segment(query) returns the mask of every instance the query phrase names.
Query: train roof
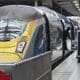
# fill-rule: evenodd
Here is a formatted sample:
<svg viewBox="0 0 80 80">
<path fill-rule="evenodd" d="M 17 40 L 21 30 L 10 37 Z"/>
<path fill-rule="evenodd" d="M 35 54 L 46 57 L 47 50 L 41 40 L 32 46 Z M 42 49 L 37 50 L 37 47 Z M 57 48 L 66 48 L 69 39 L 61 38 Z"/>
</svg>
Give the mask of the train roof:
<svg viewBox="0 0 80 80">
<path fill-rule="evenodd" d="M 69 18 L 69 19 L 74 25 L 78 25 L 78 22 L 73 20 Z"/>
<path fill-rule="evenodd" d="M 67 24 L 68 23 L 69 25 L 69 22 L 67 18 L 63 15 L 62 15 L 59 13 L 58 13 L 55 11 L 43 6 L 39 6 L 38 9 L 40 9 L 45 13 L 46 13 L 47 16 L 49 20 L 65 20 L 63 21 Z"/>
<path fill-rule="evenodd" d="M 57 12 L 55 12 L 55 11 L 43 6 L 38 6 L 40 7 L 36 7 L 38 11 L 38 9 L 41 10 L 45 15 L 46 13 L 46 17 L 47 16 L 49 20 L 58 20 L 59 18 L 57 14 Z"/>
<path fill-rule="evenodd" d="M 22 5 L 6 5 L 8 6 L 4 6 L 0 7 L 0 19 L 10 18 L 23 20 L 27 20 L 36 19 L 41 17 L 41 14 L 34 8 L 30 6 Z"/>
<path fill-rule="evenodd" d="M 65 23 L 69 23 L 69 20 L 67 19 L 68 18 L 63 15 L 58 13 L 59 18 L 60 20 L 64 20 Z"/>
<path fill-rule="evenodd" d="M 43 6 L 39 6 L 38 8 L 45 11 L 46 12 L 53 13 L 54 16 L 56 16 L 56 12 L 53 10 Z"/>
</svg>

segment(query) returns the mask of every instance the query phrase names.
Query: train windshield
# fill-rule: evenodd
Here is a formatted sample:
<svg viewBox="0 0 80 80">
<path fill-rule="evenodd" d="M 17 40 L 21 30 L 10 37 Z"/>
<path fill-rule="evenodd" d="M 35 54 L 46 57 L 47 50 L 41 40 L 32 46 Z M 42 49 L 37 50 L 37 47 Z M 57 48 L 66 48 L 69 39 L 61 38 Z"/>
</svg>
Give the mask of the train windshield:
<svg viewBox="0 0 80 80">
<path fill-rule="evenodd" d="M 27 22 L 22 20 L 18 20 L 14 19 L 16 20 L 12 19 L 3 19 L 1 20 L 0 21 L 0 41 L 8 41 L 12 39 L 17 37 L 17 36 L 22 34 L 26 26 Z"/>
</svg>

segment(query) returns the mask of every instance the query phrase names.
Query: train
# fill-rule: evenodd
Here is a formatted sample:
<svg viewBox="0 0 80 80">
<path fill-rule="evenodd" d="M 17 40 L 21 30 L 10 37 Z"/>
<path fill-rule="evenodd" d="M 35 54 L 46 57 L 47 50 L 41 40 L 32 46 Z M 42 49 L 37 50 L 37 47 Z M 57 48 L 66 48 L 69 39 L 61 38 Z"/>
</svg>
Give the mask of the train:
<svg viewBox="0 0 80 80">
<path fill-rule="evenodd" d="M 42 54 L 45 52 L 49 51 L 53 51 L 53 53 L 56 53 L 53 56 L 55 55 L 63 57 L 67 54 L 68 51 L 72 51 L 72 40 L 74 40 L 73 37 L 75 38 L 74 31 L 74 26 L 71 25 L 71 21 L 70 21 L 64 16 L 46 7 L 35 7 L 24 5 L 5 5 L 0 7 L 0 65 L 8 64 L 12 64 L 21 60 L 25 60 L 26 59 L 37 55 Z M 10 69 L 7 67 L 0 67 L 0 68 L 2 71 L 0 73 L 4 75 L 6 79 L 5 80 L 9 80 L 10 76 L 4 73 L 6 72 L 6 73 L 10 72 Z M 62 52 L 58 55 L 59 52 L 54 52 L 56 51 L 60 51 Z M 4 80 L 3 78 L 1 79 Z"/>
<path fill-rule="evenodd" d="M 48 24 L 49 28 L 49 31 L 48 31 L 50 35 L 49 34 L 50 46 L 50 50 L 53 52 L 52 57 L 52 59 L 53 63 L 55 59 L 57 62 L 58 59 L 62 59 L 63 58 L 67 55 L 69 54 L 67 53 L 74 51 L 75 50 L 76 42 L 77 38 L 76 40 L 76 35 L 74 35 L 78 32 L 76 31 L 79 30 L 79 27 L 77 22 L 72 20 L 73 19 L 68 18 L 61 14 L 57 12 L 46 7 L 37 7 L 37 10 L 41 10 L 43 12 L 43 16 L 44 14 L 47 18 L 48 22 L 46 21 L 49 25 Z"/>
<path fill-rule="evenodd" d="M 73 36 L 72 34 L 73 37 L 72 44 L 73 47 L 72 48 L 73 50 L 77 50 L 77 33 L 79 29 L 80 31 L 79 24 L 78 22 L 74 20 L 69 18 L 70 23 L 71 22 L 73 33 L 72 32 Z"/>
</svg>

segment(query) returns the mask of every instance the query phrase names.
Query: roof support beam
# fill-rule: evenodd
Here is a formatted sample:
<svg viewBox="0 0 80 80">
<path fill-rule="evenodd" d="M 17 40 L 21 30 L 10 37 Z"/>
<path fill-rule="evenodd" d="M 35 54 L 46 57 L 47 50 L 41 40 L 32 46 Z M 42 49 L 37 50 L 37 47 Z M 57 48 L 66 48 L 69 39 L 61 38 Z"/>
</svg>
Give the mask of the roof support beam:
<svg viewBox="0 0 80 80">
<path fill-rule="evenodd" d="M 80 7 L 80 0 L 78 0 L 79 2 L 79 9 Z"/>
<path fill-rule="evenodd" d="M 34 3 L 35 6 L 38 6 L 38 0 L 35 0 Z"/>
<path fill-rule="evenodd" d="M 52 5 L 52 0 L 42 0 L 42 5 L 43 5 L 47 6 L 52 7 L 53 3 Z"/>
</svg>

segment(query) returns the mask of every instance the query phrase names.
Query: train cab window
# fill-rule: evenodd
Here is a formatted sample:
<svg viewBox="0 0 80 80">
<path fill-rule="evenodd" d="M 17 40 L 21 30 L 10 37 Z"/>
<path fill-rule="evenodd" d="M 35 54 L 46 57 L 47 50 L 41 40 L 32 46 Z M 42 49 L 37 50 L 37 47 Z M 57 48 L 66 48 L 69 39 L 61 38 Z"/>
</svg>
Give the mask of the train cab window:
<svg viewBox="0 0 80 80">
<path fill-rule="evenodd" d="M 8 41 L 12 39 L 17 37 L 17 36 L 22 34 L 24 30 L 24 29 L 26 26 L 26 21 L 24 21 L 13 19 L 2 19 L 4 20 L 0 20 L 0 41 Z"/>
<path fill-rule="evenodd" d="M 47 47 L 46 36 L 46 32 L 45 28 L 46 28 L 45 24 L 43 24 L 39 26 L 39 29 L 37 33 L 34 47 L 34 55 L 37 55 L 43 53 L 47 51 Z"/>
</svg>

